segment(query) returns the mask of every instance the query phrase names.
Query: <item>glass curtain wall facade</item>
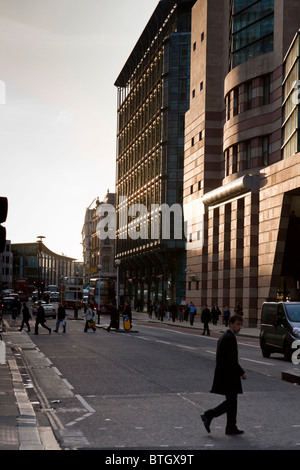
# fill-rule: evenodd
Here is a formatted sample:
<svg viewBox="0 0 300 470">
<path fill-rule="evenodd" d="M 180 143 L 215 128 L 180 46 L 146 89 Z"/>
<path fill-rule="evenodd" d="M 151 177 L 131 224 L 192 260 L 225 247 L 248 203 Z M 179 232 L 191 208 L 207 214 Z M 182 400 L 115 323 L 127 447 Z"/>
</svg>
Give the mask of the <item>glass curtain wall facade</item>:
<svg viewBox="0 0 300 470">
<path fill-rule="evenodd" d="M 230 51 L 229 68 L 230 70 L 252 58 L 273 51 L 274 41 L 274 0 L 231 0 L 231 13 L 230 36 Z"/>
<path fill-rule="evenodd" d="M 160 301 L 164 303 L 179 302 L 185 295 L 185 242 L 182 235 L 178 240 L 174 235 L 175 216 L 170 215 L 170 237 L 162 238 L 162 215 L 159 209 L 162 203 L 170 207 L 176 203 L 182 207 L 183 187 L 184 129 L 184 117 L 189 105 L 191 7 L 194 2 L 166 2 L 159 3 L 153 17 L 158 18 L 161 24 L 156 24 L 157 32 L 150 26 L 152 18 L 115 84 L 118 88 L 117 178 L 117 199 L 116 203 L 117 221 L 116 256 L 121 260 L 120 271 L 121 275 L 126 271 L 127 275 L 124 280 L 126 297 L 135 305 L 146 307 L 150 302 L 154 304 Z M 139 44 L 147 50 L 130 75 L 126 73 L 126 67 L 133 66 L 135 58 L 141 53 L 138 48 Z M 180 216 L 176 223 L 182 223 Z M 166 7 L 164 13 L 159 9 Z M 149 40 L 148 47 L 144 45 Z"/>
<path fill-rule="evenodd" d="M 11 248 L 13 255 L 13 274 L 14 278 L 28 278 L 30 295 L 35 289 L 39 282 L 43 282 L 45 287 L 52 284 L 59 286 L 61 278 L 73 275 L 74 259 L 56 254 L 51 251 L 41 242 L 34 243 L 12 244 Z"/>
<path fill-rule="evenodd" d="M 285 58 L 284 65 L 283 88 L 283 97 L 282 114 L 283 118 L 282 135 L 282 156 L 284 159 L 299 152 L 300 150 L 300 98 L 300 69 L 299 65 L 300 55 L 300 33 L 298 32 Z"/>
</svg>

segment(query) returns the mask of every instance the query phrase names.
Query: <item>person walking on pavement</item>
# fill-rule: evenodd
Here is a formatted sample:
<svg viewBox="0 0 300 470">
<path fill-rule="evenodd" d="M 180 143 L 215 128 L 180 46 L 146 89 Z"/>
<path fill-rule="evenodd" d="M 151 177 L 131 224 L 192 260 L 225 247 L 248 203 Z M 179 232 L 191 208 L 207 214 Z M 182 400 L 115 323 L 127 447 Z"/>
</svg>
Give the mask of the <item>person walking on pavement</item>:
<svg viewBox="0 0 300 470">
<path fill-rule="evenodd" d="M 23 303 L 22 314 L 23 315 L 21 325 L 19 331 L 22 331 L 25 323 L 27 327 L 27 331 L 29 332 L 31 331 L 30 328 L 29 319 L 31 319 L 31 318 L 28 307 L 27 307 L 26 303 Z"/>
<path fill-rule="evenodd" d="M 63 333 L 66 333 L 66 313 L 65 306 L 60 303 L 58 308 L 57 317 L 56 327 L 54 331 L 54 332 L 58 333 L 60 323 L 62 323 L 63 329 Z"/>
<path fill-rule="evenodd" d="M 49 334 L 51 334 L 51 329 L 46 326 L 45 323 L 46 322 L 44 309 L 42 306 L 41 301 L 39 301 L 38 304 L 39 306 L 37 310 L 37 313 L 35 327 L 35 335 L 38 335 L 38 328 L 39 324 L 44 328 L 48 330 Z"/>
<path fill-rule="evenodd" d="M 194 318 L 197 313 L 197 310 L 194 304 L 192 303 L 194 302 L 190 302 L 189 310 L 190 320 L 190 325 L 192 326 L 194 322 Z"/>
<path fill-rule="evenodd" d="M 170 308 L 171 317 L 173 322 L 175 322 L 177 315 L 177 307 L 175 303 L 173 302 Z"/>
<path fill-rule="evenodd" d="M 228 327 L 228 325 L 230 317 L 230 312 L 229 307 L 226 307 L 224 311 L 224 322 L 226 327 Z"/>
<path fill-rule="evenodd" d="M 211 310 L 212 321 L 213 325 L 217 325 L 218 320 L 221 313 L 219 308 L 216 303 L 215 303 Z"/>
<path fill-rule="evenodd" d="M 19 312 L 19 303 L 17 299 L 15 298 L 14 298 L 12 306 L 12 320 L 15 321 L 17 316 Z"/>
<path fill-rule="evenodd" d="M 204 325 L 203 333 L 201 334 L 205 335 L 206 330 L 207 332 L 208 337 L 210 334 L 209 323 L 211 319 L 211 313 L 207 305 L 206 305 L 202 312 L 201 316 L 201 320 Z"/>
<path fill-rule="evenodd" d="M 94 333 L 96 331 L 95 322 L 96 318 L 96 314 L 92 309 L 90 304 L 88 304 L 88 307 L 86 311 L 83 315 L 84 316 L 86 320 L 85 325 L 84 332 L 87 332 L 89 328 L 92 328 Z"/>
<path fill-rule="evenodd" d="M 237 395 L 243 393 L 241 382 L 241 378 L 246 380 L 246 374 L 239 364 L 238 359 L 238 350 L 236 336 L 239 332 L 242 326 L 243 320 L 241 316 L 237 315 L 233 315 L 229 321 L 229 328 L 218 341 L 216 360 L 216 365 L 213 383 L 211 393 L 225 395 L 225 401 L 215 408 L 207 411 L 201 416 L 203 422 L 206 430 L 210 433 L 210 426 L 212 419 L 227 413 L 227 423 L 225 433 L 228 435 L 235 435 L 242 434 L 244 431 L 238 429 L 236 421 L 237 415 Z"/>
<path fill-rule="evenodd" d="M 119 328 L 119 313 L 115 303 L 114 301 L 113 303 L 111 303 L 109 307 L 110 319 L 110 323 L 108 327 L 107 326 L 107 330 L 109 333 L 111 328 L 115 328 L 118 332 Z"/>
</svg>

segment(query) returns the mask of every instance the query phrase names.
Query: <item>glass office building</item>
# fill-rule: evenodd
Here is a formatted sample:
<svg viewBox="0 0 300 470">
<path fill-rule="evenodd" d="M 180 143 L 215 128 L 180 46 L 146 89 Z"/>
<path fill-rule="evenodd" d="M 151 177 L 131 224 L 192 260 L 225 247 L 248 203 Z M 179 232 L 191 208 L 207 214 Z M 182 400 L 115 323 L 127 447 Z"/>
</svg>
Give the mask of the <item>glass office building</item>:
<svg viewBox="0 0 300 470">
<path fill-rule="evenodd" d="M 174 237 L 174 226 L 182 223 L 180 216 L 175 220 L 176 216 L 170 215 L 170 237 L 163 237 L 162 216 L 160 209 L 153 209 L 164 204 L 170 208 L 174 205 L 182 207 L 183 188 L 184 130 L 185 114 L 189 105 L 191 37 L 191 9 L 193 1 L 176 1 L 162 0 L 157 6 L 145 29 L 115 82 L 118 89 L 117 171 L 117 199 L 116 203 L 117 221 L 116 255 L 121 261 L 120 270 L 121 280 L 124 276 L 125 296 L 135 305 L 146 307 L 150 302 L 179 303 L 185 296 L 185 242 L 182 232 L 180 238 Z"/>
<path fill-rule="evenodd" d="M 250 59 L 263 54 L 273 51 L 274 43 L 274 0 L 231 0 L 231 7 L 230 43 L 230 70 Z"/>
</svg>

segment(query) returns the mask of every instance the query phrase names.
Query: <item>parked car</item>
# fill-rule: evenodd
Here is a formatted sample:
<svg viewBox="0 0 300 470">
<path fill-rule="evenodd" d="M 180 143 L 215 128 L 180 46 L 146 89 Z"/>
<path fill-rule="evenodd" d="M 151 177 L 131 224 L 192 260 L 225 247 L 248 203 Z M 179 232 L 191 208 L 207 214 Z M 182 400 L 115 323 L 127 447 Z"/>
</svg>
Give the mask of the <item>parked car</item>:
<svg viewBox="0 0 300 470">
<path fill-rule="evenodd" d="M 260 345 L 263 357 L 270 357 L 270 354 L 276 352 L 284 354 L 286 360 L 290 361 L 293 351 L 293 343 L 300 339 L 300 302 L 265 302 L 262 307 L 260 339 Z"/>
<path fill-rule="evenodd" d="M 42 307 L 43 306 L 45 314 L 45 317 L 51 317 L 55 319 L 56 317 L 56 311 L 52 304 L 48 304 L 44 301 L 38 301 L 33 304 L 32 311 L 33 315 L 35 315 L 37 314 L 37 310 L 39 306 L 39 302 L 41 302 Z"/>
</svg>

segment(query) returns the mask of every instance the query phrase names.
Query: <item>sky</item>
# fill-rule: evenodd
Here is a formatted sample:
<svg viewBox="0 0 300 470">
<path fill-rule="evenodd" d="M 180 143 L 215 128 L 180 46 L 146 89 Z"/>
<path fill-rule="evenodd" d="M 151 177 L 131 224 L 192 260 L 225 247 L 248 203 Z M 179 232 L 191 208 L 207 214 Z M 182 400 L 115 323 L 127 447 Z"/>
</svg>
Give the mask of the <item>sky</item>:
<svg viewBox="0 0 300 470">
<path fill-rule="evenodd" d="M 44 236 L 44 244 L 56 253 L 82 260 L 81 230 L 83 226 L 85 211 L 97 196 L 101 201 L 108 190 L 115 192 L 116 131 L 117 127 L 117 90 L 114 83 L 157 5 L 159 0 L 0 0 L 0 169 L 1 173 L 0 196 L 8 197 L 8 216 L 5 225 L 8 239 L 13 243 L 35 242 L 39 236 Z"/>
</svg>

